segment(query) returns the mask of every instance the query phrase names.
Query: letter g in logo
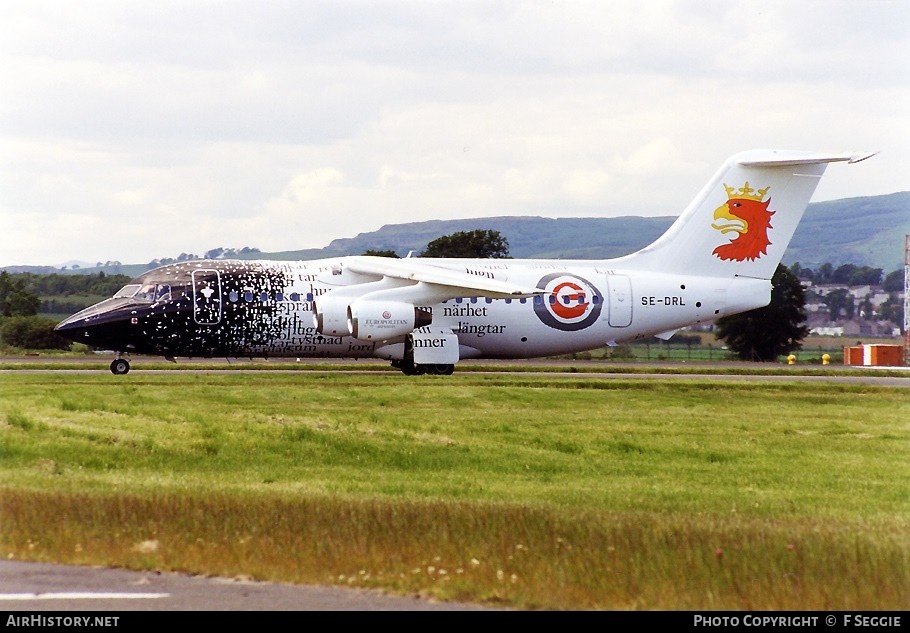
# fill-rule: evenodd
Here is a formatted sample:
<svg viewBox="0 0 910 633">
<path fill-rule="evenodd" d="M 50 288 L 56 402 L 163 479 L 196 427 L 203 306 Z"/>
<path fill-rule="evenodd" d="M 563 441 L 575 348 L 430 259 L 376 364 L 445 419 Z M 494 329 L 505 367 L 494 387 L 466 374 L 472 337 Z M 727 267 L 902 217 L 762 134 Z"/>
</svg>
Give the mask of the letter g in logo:
<svg viewBox="0 0 910 633">
<path fill-rule="evenodd" d="M 549 327 L 565 331 L 577 331 L 588 327 L 597 321 L 602 310 L 603 298 L 595 286 L 582 277 L 563 273 L 545 275 L 536 286 L 548 292 L 534 301 L 534 310 L 539 319 Z"/>
</svg>

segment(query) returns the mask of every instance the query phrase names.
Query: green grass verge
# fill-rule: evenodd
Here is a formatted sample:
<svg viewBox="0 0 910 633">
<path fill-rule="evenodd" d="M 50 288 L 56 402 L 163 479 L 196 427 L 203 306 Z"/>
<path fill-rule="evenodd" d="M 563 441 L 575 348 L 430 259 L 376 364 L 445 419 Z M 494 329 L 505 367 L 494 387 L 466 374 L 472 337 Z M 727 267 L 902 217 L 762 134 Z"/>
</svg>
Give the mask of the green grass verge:
<svg viewBox="0 0 910 633">
<path fill-rule="evenodd" d="M 105 565 L 381 588 L 395 592 L 537 609 L 902 609 L 910 607 L 910 402 L 907 389 L 825 383 L 727 383 L 706 378 L 674 379 L 560 378 L 473 373 L 407 379 L 399 374 L 208 372 L 136 373 L 127 375 L 6 373 L 0 382 L 0 554 L 17 559 Z"/>
</svg>

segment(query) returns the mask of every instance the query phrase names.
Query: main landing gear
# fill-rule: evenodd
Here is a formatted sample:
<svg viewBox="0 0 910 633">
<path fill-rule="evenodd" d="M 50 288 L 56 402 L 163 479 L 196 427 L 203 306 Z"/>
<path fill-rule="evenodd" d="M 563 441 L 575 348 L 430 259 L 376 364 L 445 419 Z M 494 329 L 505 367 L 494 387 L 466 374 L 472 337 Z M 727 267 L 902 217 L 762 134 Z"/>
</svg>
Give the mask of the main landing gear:
<svg viewBox="0 0 910 633">
<path fill-rule="evenodd" d="M 425 373 L 431 374 L 442 375 L 453 375 L 455 367 L 454 364 L 433 364 L 431 365 L 422 365 L 421 367 L 425 368 Z"/>
<path fill-rule="evenodd" d="M 110 367 L 110 371 L 115 375 L 124 375 L 128 373 L 130 369 L 130 364 L 128 360 L 119 357 L 119 353 L 118 356 L 115 360 L 111 362 Z"/>
<path fill-rule="evenodd" d="M 426 374 L 435 375 L 449 375 L 453 374 L 455 368 L 454 364 L 418 364 L 406 361 L 392 361 L 392 366 L 398 369 L 406 375 L 422 375 Z"/>
</svg>

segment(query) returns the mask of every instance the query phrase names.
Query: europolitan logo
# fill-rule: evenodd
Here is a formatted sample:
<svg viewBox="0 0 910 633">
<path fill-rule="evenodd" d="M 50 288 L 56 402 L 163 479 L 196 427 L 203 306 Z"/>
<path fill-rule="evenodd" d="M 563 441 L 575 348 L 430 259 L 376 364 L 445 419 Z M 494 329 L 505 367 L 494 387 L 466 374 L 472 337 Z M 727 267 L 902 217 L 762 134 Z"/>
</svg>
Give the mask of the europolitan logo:
<svg viewBox="0 0 910 633">
<path fill-rule="evenodd" d="M 713 254 L 724 260 L 743 261 L 747 259 L 753 261 L 767 254 L 767 247 L 771 244 L 767 231 L 773 227 L 770 223 L 771 216 L 776 212 L 767 210 L 771 200 L 763 201 L 764 196 L 769 190 L 771 186 L 758 190 L 752 189 L 747 181 L 738 189 L 724 185 L 728 200 L 714 211 L 714 223 L 710 226 L 724 234 L 735 231 L 736 235 L 729 242 L 714 249 Z"/>
<path fill-rule="evenodd" d="M 544 276 L 538 283 L 537 287 L 547 291 L 546 295 L 534 300 L 534 310 L 539 319 L 545 324 L 553 328 L 565 331 L 577 331 L 588 327 L 596 322 L 602 310 L 603 299 L 597 288 L 585 279 L 579 276 L 557 273 Z"/>
</svg>

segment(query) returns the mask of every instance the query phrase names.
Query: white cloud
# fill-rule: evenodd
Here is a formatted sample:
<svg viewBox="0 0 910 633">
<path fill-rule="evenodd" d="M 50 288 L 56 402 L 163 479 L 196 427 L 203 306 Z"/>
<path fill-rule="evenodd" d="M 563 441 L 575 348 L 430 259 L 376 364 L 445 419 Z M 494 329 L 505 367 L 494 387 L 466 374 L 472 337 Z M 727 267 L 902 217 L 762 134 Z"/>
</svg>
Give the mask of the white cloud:
<svg viewBox="0 0 910 633">
<path fill-rule="evenodd" d="M 15 2 L 4 5 L 0 40 L 0 265 L 53 264 L 68 260 L 141 262 L 220 246 L 286 250 L 315 247 L 390 223 L 496 215 L 671 215 L 680 212 L 727 155 L 753 147 L 882 151 L 880 155 L 860 165 L 831 167 L 815 200 L 906 191 L 910 127 L 910 5 L 900 2 L 790 1 L 575 2 L 268 2 Z"/>
</svg>

